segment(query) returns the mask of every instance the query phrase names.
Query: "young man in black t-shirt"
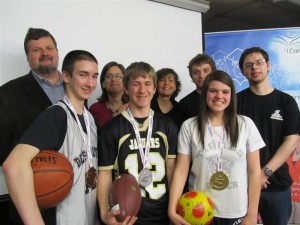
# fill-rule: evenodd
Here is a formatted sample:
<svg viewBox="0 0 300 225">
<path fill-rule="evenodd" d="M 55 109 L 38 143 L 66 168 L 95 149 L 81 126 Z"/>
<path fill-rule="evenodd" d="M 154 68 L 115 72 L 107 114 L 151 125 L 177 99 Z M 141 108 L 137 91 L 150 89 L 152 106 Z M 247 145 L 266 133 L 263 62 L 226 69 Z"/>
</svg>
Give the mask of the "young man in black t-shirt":
<svg viewBox="0 0 300 225">
<path fill-rule="evenodd" d="M 278 225 L 287 224 L 291 214 L 291 188 L 292 180 L 289 174 L 289 169 L 286 161 L 294 150 L 299 137 L 300 128 L 299 109 L 294 98 L 286 93 L 276 89 L 271 86 L 268 78 L 268 74 L 271 68 L 268 54 L 262 49 L 258 47 L 252 47 L 243 52 L 239 61 L 239 65 L 242 72 L 248 80 L 250 87 L 238 93 L 238 113 L 249 117 L 254 121 L 264 140 L 266 146 L 260 150 L 260 161 L 262 169 L 261 177 L 262 187 L 259 209 L 260 214 L 264 225 Z"/>
</svg>

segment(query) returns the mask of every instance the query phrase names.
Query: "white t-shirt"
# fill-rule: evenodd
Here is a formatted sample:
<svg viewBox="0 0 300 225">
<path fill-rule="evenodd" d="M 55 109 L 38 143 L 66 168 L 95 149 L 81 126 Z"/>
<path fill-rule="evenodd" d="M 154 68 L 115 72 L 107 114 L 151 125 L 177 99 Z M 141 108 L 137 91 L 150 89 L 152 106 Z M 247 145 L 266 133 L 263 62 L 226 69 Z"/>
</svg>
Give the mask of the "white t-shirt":
<svg viewBox="0 0 300 225">
<path fill-rule="evenodd" d="M 222 218 L 238 218 L 246 215 L 248 206 L 247 189 L 248 185 L 247 168 L 247 161 L 246 157 L 247 153 L 255 151 L 265 146 L 265 144 L 258 130 L 252 120 L 247 117 L 238 115 L 239 137 L 236 148 L 231 148 L 230 143 L 230 139 L 225 135 L 223 146 L 225 146 L 222 151 L 222 171 L 229 177 L 229 184 L 225 190 L 216 190 L 211 188 L 210 181 L 211 176 L 217 171 L 217 159 L 221 148 L 216 148 L 213 141 L 214 139 L 218 147 L 222 143 L 221 140 L 223 129 L 223 127 L 212 127 L 213 139 L 207 127 L 204 138 L 205 142 L 205 148 L 201 146 L 197 124 L 196 117 L 191 118 L 185 121 L 182 126 L 179 135 L 178 152 L 184 154 L 188 154 L 192 156 L 192 167 L 190 173 L 190 178 L 189 189 L 201 191 L 207 194 L 211 199 L 215 207 L 215 216 Z"/>
</svg>

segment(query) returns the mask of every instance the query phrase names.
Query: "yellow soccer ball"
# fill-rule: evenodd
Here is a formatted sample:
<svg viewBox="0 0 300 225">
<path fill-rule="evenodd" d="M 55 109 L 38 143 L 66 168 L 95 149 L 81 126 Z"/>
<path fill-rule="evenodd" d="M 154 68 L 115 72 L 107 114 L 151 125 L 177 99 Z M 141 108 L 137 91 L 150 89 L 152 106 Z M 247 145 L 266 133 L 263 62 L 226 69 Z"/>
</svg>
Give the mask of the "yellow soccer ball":
<svg viewBox="0 0 300 225">
<path fill-rule="evenodd" d="M 191 192 L 184 193 L 180 198 L 178 202 L 176 212 L 188 222 L 192 225 L 208 225 L 212 222 L 214 215 L 214 208 L 213 204 L 211 200 L 207 195 L 202 192 L 196 191 L 189 191 Z"/>
</svg>

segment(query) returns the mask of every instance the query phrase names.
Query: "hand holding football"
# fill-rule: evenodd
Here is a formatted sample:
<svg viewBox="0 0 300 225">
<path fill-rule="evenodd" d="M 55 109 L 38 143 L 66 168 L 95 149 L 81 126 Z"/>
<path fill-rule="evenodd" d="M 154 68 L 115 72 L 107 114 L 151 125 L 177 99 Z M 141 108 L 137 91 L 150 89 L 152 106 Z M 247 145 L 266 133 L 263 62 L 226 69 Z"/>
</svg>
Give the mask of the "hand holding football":
<svg viewBox="0 0 300 225">
<path fill-rule="evenodd" d="M 117 221 L 121 222 L 124 221 L 127 216 L 135 216 L 137 215 L 140 208 L 141 202 L 141 193 L 139 185 L 135 178 L 135 177 L 130 174 L 122 174 L 114 181 L 110 190 L 109 197 L 109 205 L 111 210 L 120 210 L 121 213 L 117 216 L 116 217 Z"/>
</svg>

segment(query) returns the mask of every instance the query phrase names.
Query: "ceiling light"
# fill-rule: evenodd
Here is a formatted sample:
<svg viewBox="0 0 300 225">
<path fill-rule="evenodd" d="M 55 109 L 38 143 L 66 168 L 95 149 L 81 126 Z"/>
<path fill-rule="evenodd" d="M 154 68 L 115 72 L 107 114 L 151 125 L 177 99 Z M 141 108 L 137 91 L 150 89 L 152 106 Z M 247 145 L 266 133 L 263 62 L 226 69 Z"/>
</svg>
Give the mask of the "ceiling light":
<svg viewBox="0 0 300 225">
<path fill-rule="evenodd" d="M 290 2 L 291 3 L 299 6 L 300 5 L 300 1 L 298 0 L 273 0 L 274 3 L 281 2 Z"/>
<path fill-rule="evenodd" d="M 173 1 L 167 0 L 149 0 L 152 1 L 157 2 L 165 4 L 182 8 L 198 12 L 200 12 L 204 13 L 208 11 L 210 7 L 210 5 L 208 1 L 202 0 L 171 0 Z"/>
</svg>

